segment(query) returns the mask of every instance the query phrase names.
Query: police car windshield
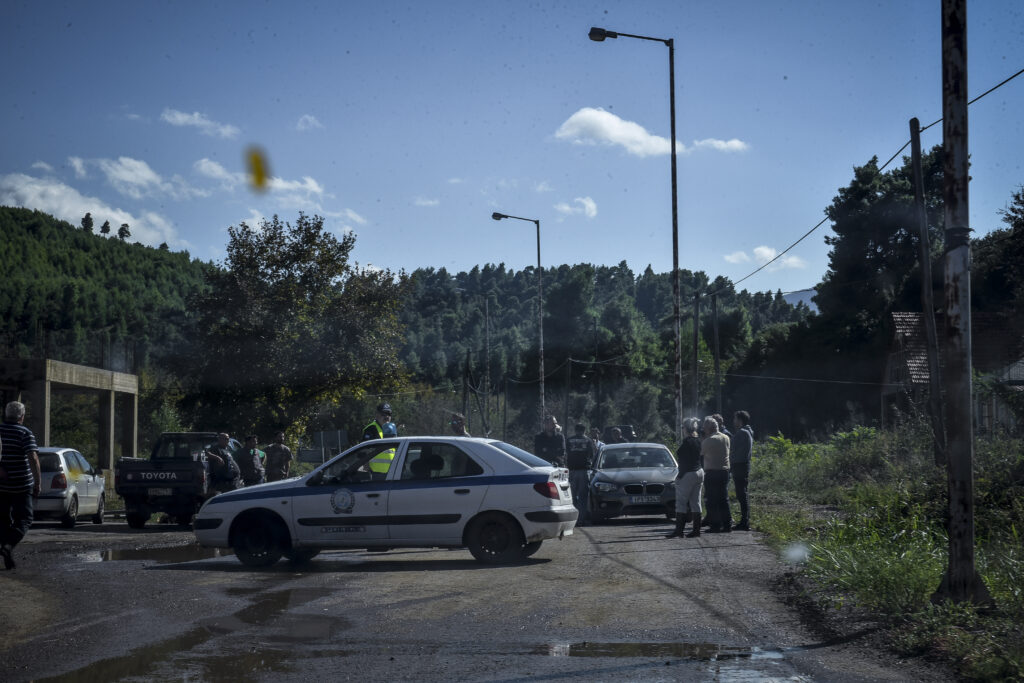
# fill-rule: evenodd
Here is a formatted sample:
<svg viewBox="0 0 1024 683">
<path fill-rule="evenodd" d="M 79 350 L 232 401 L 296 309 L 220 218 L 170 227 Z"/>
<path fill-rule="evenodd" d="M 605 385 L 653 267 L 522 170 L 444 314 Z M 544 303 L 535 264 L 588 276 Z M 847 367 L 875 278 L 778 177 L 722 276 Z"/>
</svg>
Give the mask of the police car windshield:
<svg viewBox="0 0 1024 683">
<path fill-rule="evenodd" d="M 507 443 L 499 441 L 489 442 L 493 446 L 506 453 L 517 460 L 530 467 L 550 467 L 550 463 L 526 451 Z"/>
</svg>

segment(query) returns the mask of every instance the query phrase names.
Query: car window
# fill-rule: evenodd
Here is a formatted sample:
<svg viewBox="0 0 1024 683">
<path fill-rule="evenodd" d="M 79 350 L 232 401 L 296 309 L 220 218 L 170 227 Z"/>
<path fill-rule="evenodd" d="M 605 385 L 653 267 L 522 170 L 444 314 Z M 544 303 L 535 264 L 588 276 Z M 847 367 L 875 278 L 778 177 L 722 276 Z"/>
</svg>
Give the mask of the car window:
<svg viewBox="0 0 1024 683">
<path fill-rule="evenodd" d="M 473 476 L 483 474 L 483 468 L 459 448 L 451 444 L 431 442 L 411 443 L 407 452 L 401 476 L 402 480 L 436 479 L 454 477 Z"/>
<path fill-rule="evenodd" d="M 64 455 L 65 462 L 67 466 L 69 474 L 75 475 L 79 475 L 83 473 L 80 464 L 75 457 L 75 454 L 71 452 L 66 452 Z"/>
<path fill-rule="evenodd" d="M 522 463 L 530 467 L 550 467 L 550 463 L 526 451 L 507 443 L 499 441 L 489 442 L 489 445 L 493 446 L 504 452 Z"/>
<path fill-rule="evenodd" d="M 624 469 L 670 467 L 675 467 L 676 463 L 667 449 L 660 447 L 633 447 L 629 448 L 602 449 L 598 469 Z"/>
<path fill-rule="evenodd" d="M 45 453 L 38 456 L 40 467 L 40 471 L 43 473 L 55 473 L 61 471 L 59 456 L 54 453 Z"/>
<path fill-rule="evenodd" d="M 81 472 L 87 473 L 91 471 L 92 467 L 84 457 L 83 455 L 75 451 L 72 455 L 75 459 Z"/>
<path fill-rule="evenodd" d="M 375 440 L 362 445 L 330 462 L 313 477 L 308 482 L 312 485 L 332 485 L 342 483 L 352 483 L 365 482 L 381 478 L 378 473 L 370 473 L 368 465 L 373 458 L 386 451 L 394 451 L 398 445 L 394 442 Z"/>
<path fill-rule="evenodd" d="M 210 441 L 208 437 L 204 438 L 200 437 L 192 438 L 183 437 L 167 439 L 160 443 L 153 455 L 153 459 L 197 460 L 210 445 L 216 444 L 216 440 Z"/>
</svg>

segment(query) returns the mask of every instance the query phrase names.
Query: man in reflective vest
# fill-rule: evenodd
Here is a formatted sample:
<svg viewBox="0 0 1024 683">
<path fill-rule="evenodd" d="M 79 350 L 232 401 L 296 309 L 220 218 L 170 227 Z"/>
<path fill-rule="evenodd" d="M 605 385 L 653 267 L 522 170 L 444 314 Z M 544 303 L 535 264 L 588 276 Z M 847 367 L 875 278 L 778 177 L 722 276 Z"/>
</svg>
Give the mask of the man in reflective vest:
<svg viewBox="0 0 1024 683">
<path fill-rule="evenodd" d="M 384 438 L 385 432 L 390 436 L 398 433 L 393 430 L 391 406 L 386 402 L 378 405 L 376 409 L 376 419 L 364 428 L 362 439 L 364 441 Z M 386 474 L 395 456 L 395 449 L 388 449 L 377 454 L 367 465 L 371 472 Z"/>
</svg>

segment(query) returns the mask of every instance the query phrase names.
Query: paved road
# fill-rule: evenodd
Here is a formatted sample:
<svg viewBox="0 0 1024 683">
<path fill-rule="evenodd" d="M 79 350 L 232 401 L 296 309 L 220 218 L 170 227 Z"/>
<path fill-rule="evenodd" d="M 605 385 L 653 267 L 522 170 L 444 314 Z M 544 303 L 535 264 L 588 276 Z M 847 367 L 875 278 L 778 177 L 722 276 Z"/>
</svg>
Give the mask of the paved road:
<svg viewBox="0 0 1024 683">
<path fill-rule="evenodd" d="M 300 569 L 283 562 L 266 571 L 247 570 L 233 557 L 193 546 L 191 533 L 168 525 L 133 531 L 122 523 L 87 524 L 69 532 L 51 524 L 38 523 L 18 551 L 18 569 L 0 573 L 0 680 L 115 681 L 196 680 L 582 680 L 855 681 L 934 679 L 934 674 L 867 650 L 854 640 L 823 641 L 810 633 L 772 587 L 784 569 L 752 533 L 705 535 L 699 539 L 664 539 L 666 521 L 631 519 L 582 529 L 563 541 L 548 541 L 527 564 L 507 567 L 480 566 L 467 551 L 410 550 L 381 553 L 346 551 L 324 553 Z"/>
</svg>

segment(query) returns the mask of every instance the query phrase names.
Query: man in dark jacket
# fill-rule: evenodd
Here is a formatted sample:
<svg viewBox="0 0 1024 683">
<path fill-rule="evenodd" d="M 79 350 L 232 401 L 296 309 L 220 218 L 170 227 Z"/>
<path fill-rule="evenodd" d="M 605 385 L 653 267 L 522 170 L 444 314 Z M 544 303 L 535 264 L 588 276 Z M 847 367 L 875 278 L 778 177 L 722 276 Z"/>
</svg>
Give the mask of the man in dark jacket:
<svg viewBox="0 0 1024 683">
<path fill-rule="evenodd" d="M 749 514 L 748 483 L 753 441 L 753 430 L 750 424 L 750 416 L 748 412 L 742 410 L 736 412 L 733 417 L 733 422 L 735 430 L 732 437 L 730 455 L 731 476 L 734 484 L 736 495 L 740 505 L 741 519 L 739 523 L 734 526 L 734 530 L 749 531 Z"/>
<path fill-rule="evenodd" d="M 566 451 L 564 435 L 558 429 L 557 421 L 554 416 L 549 415 L 544 418 L 544 426 L 543 431 L 535 435 L 534 454 L 544 460 L 558 467 L 564 467 L 566 463 Z"/>
<path fill-rule="evenodd" d="M 589 472 L 593 466 L 596 453 L 595 445 L 592 439 L 585 435 L 585 426 L 578 423 L 575 427 L 575 434 L 567 439 L 566 445 L 570 484 L 574 505 L 579 513 L 578 526 L 584 526 L 588 523 L 589 485 Z"/>
<path fill-rule="evenodd" d="M 207 450 L 207 460 L 209 464 L 211 495 L 234 490 L 242 486 L 239 467 L 233 457 L 230 445 L 230 436 L 226 433 L 218 433 L 217 438 L 217 443 Z"/>
</svg>

